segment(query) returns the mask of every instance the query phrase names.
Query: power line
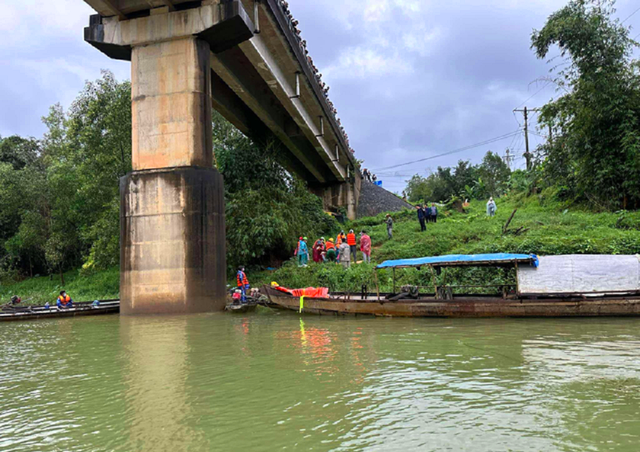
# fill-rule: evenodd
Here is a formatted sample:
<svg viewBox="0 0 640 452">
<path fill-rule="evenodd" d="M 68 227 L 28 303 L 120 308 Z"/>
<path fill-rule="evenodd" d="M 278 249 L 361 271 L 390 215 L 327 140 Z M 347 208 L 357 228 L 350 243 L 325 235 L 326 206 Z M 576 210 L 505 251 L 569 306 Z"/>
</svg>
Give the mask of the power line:
<svg viewBox="0 0 640 452">
<path fill-rule="evenodd" d="M 430 160 L 460 152 L 472 149 L 489 144 L 509 138 L 516 134 L 520 133 L 520 129 L 510 133 L 486 140 L 482 142 L 467 146 L 457 149 L 433 156 L 428 157 L 421 159 L 387 167 L 375 169 L 374 171 L 382 171 L 422 162 Z"/>
<path fill-rule="evenodd" d="M 640 11 L 640 7 L 638 8 L 625 19 L 620 23 L 623 24 L 629 19 L 633 16 L 639 11 Z"/>
<path fill-rule="evenodd" d="M 515 108 L 514 110 L 519 108 L 524 105 L 530 100 L 545 89 L 548 86 L 552 83 L 551 81 L 547 81 L 543 87 L 535 93 L 528 98 L 523 102 L 516 107 Z"/>
</svg>

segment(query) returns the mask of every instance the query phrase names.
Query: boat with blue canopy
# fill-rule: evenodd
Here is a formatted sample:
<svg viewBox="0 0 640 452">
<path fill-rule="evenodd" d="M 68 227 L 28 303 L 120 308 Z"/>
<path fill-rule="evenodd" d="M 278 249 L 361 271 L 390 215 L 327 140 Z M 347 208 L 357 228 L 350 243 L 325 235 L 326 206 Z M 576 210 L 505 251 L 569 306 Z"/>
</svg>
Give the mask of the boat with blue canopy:
<svg viewBox="0 0 640 452">
<path fill-rule="evenodd" d="M 409 259 L 389 260 L 385 261 L 377 266 L 376 269 L 393 268 L 419 268 L 424 266 L 437 267 L 472 266 L 515 266 L 519 264 L 525 264 L 537 267 L 539 263 L 538 257 L 533 254 L 517 254 L 496 253 L 492 254 L 462 255 L 463 254 L 426 257 Z"/>
</svg>

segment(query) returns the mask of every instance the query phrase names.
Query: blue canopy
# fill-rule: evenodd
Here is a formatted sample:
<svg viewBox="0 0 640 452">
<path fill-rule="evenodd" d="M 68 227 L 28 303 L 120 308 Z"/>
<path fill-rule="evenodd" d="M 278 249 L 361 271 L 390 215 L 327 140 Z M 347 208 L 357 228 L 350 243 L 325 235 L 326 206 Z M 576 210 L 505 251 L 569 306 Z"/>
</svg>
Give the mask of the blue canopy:
<svg viewBox="0 0 640 452">
<path fill-rule="evenodd" d="M 531 265 L 537 267 L 539 262 L 537 255 L 496 253 L 494 254 L 462 255 L 450 255 L 409 259 L 391 260 L 386 261 L 378 265 L 376 269 L 393 268 L 399 268 L 429 266 L 437 267 L 452 266 L 486 266 L 522 263 Z"/>
</svg>

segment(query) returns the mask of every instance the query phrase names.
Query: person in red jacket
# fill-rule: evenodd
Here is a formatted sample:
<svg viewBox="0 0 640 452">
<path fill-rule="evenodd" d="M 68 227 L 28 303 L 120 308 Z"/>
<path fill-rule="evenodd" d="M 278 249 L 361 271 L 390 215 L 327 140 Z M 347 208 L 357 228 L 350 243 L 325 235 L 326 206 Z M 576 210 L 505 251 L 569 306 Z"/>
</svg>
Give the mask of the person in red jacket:
<svg viewBox="0 0 640 452">
<path fill-rule="evenodd" d="M 367 235 L 366 231 L 362 230 L 360 236 L 360 249 L 363 255 L 363 259 L 364 263 L 371 263 L 371 257 L 370 259 L 371 251 L 371 238 Z"/>
<path fill-rule="evenodd" d="M 356 261 L 357 263 L 357 256 L 356 237 L 354 232 L 352 228 L 347 235 L 347 244 L 349 245 L 351 253 L 351 261 L 355 263 Z"/>
</svg>

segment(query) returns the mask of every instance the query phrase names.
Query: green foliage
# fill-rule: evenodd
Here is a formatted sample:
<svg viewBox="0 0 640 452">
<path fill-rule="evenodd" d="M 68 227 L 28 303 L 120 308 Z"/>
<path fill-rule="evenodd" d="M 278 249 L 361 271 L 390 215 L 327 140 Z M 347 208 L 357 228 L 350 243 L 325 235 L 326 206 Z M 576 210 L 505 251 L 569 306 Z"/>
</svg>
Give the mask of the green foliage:
<svg viewBox="0 0 640 452">
<path fill-rule="evenodd" d="M 16 171 L 34 163 L 38 158 L 40 151 L 40 145 L 37 140 L 31 138 L 27 139 L 19 136 L 11 136 L 4 139 L 0 137 L 0 162 L 10 164 Z"/>
<path fill-rule="evenodd" d="M 617 20 L 612 19 L 614 1 L 596 1 L 574 0 L 550 16 L 543 28 L 532 34 L 532 47 L 539 58 L 547 58 L 553 45 L 557 45 L 565 61 L 551 69 L 555 74 L 553 82 L 566 93 L 544 107 L 540 116 L 541 125 L 553 129 L 554 140 L 538 149 L 543 161 L 544 176 L 547 183 L 564 185 L 574 199 L 587 200 L 597 208 L 614 209 L 640 206 L 640 78 L 631 54 L 636 43 L 629 38 L 629 31 Z"/>
<path fill-rule="evenodd" d="M 501 196 L 506 192 L 511 171 L 500 156 L 489 151 L 484 158 L 481 165 L 472 165 L 467 161 L 459 161 L 455 168 L 446 168 L 438 167 L 437 171 L 426 178 L 415 175 L 408 181 L 406 191 L 410 202 L 415 203 L 431 201 L 445 202 L 454 197 L 465 199 L 485 199 L 491 196 Z"/>
</svg>

